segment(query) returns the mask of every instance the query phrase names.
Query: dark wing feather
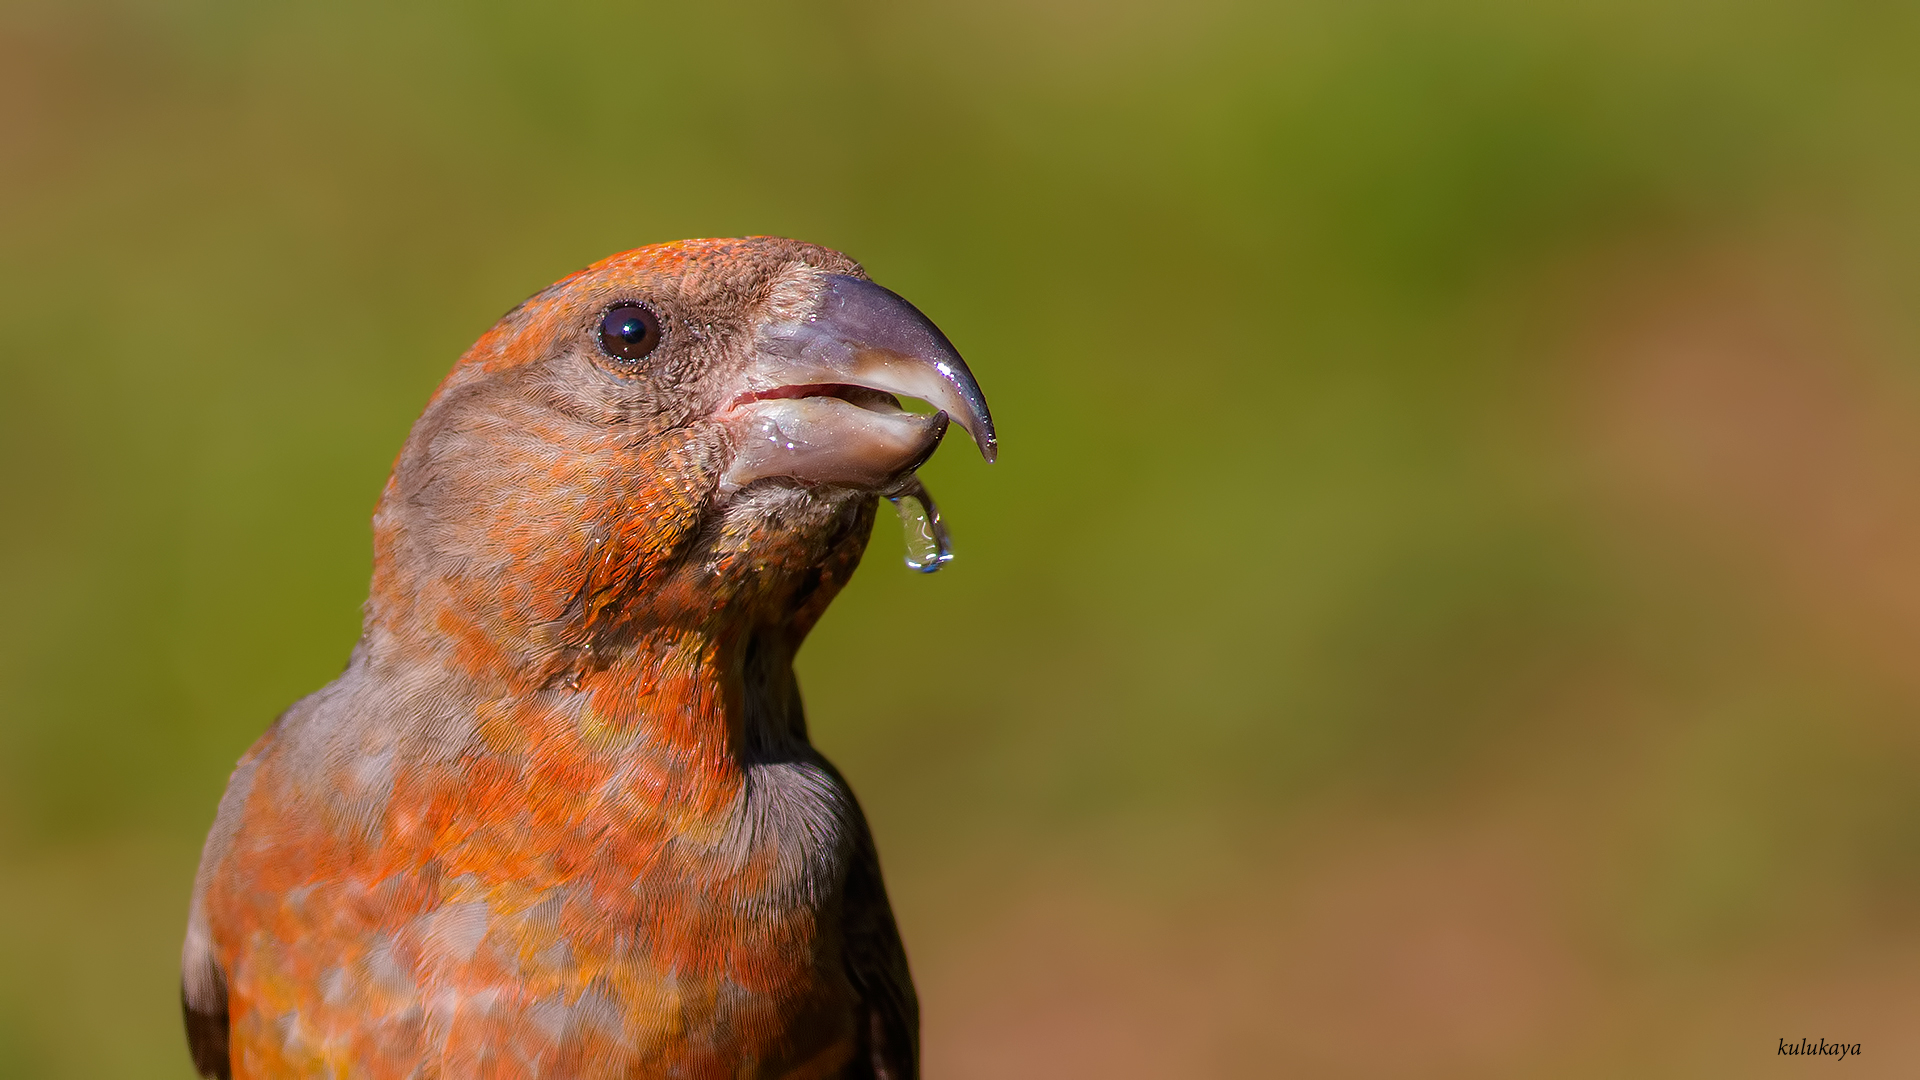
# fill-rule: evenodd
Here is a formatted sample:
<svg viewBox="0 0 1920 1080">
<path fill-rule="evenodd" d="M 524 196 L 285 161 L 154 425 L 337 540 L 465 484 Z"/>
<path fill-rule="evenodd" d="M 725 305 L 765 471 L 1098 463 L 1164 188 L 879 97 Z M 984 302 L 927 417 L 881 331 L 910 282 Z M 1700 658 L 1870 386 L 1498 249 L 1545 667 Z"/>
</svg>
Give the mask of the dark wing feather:
<svg viewBox="0 0 1920 1080">
<path fill-rule="evenodd" d="M 217 967 L 213 967 L 215 982 L 214 1002 L 197 1004 L 190 999 L 183 981 L 182 994 L 182 1007 L 188 1042 L 195 1067 L 200 1076 L 214 1080 L 231 1080 L 229 1045 L 230 1034 L 226 987 Z"/>
<path fill-rule="evenodd" d="M 856 803 L 856 839 L 843 899 L 843 936 L 847 974 L 860 999 L 860 1050 L 847 1076 L 877 1080 L 916 1080 L 919 1075 L 919 1008 L 906 957 L 885 888 L 874 843 Z"/>
</svg>

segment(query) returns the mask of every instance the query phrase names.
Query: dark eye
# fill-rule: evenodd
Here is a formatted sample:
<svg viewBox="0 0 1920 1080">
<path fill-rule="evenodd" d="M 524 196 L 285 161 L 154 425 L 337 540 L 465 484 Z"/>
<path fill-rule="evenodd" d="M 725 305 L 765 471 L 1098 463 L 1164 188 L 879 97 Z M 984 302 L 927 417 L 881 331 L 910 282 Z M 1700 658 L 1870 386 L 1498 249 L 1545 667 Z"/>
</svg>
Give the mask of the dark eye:
<svg viewBox="0 0 1920 1080">
<path fill-rule="evenodd" d="M 602 317 L 599 329 L 599 347 L 610 357 L 624 366 L 634 364 L 644 359 L 659 345 L 662 336 L 659 319 L 651 309 L 636 302 L 623 302 L 610 307 Z"/>
</svg>

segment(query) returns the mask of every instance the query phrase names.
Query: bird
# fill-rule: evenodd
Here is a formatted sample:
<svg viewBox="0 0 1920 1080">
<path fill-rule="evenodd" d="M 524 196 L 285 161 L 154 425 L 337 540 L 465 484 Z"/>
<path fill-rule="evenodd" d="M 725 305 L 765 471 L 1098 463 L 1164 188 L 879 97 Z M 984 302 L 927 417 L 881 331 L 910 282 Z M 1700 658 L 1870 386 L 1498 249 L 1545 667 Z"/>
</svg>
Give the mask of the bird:
<svg viewBox="0 0 1920 1080">
<path fill-rule="evenodd" d="M 409 432 L 372 515 L 374 561 L 361 634 L 340 677 L 289 707 L 240 758 L 220 799 L 194 881 L 182 959 L 181 999 L 193 1063 L 204 1078 L 916 1077 L 919 1071 L 919 1005 L 870 829 L 848 782 L 811 744 L 793 666 L 796 651 L 861 560 L 882 498 L 926 497 L 916 472 L 957 423 L 991 462 L 999 445 L 985 397 L 968 366 L 936 324 L 842 253 L 794 239 L 753 237 L 680 241 L 627 250 L 562 279 L 513 308 L 459 358 Z"/>
</svg>

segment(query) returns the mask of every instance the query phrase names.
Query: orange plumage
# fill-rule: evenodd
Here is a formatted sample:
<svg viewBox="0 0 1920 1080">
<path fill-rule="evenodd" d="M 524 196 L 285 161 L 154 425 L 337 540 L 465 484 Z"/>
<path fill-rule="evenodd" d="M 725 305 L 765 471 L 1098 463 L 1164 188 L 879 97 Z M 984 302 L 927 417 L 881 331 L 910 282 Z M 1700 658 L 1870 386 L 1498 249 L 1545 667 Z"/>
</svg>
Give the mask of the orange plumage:
<svg viewBox="0 0 1920 1080">
<path fill-rule="evenodd" d="M 810 629 L 859 563 L 879 495 L 902 491 L 954 419 L 992 456 L 993 425 L 967 367 L 933 326 L 839 253 L 791 241 L 759 238 L 660 245 L 613 257 L 553 285 L 507 315 L 460 359 L 412 431 L 374 515 L 375 568 L 362 637 L 340 679 L 291 707 L 239 762 L 205 848 L 185 947 L 183 993 L 195 1060 L 204 1075 L 243 1077 L 909 1077 L 917 1074 L 917 1005 L 865 822 L 845 782 L 808 743 L 791 659 Z M 940 405 L 932 417 L 900 411 L 895 393 Z"/>
</svg>

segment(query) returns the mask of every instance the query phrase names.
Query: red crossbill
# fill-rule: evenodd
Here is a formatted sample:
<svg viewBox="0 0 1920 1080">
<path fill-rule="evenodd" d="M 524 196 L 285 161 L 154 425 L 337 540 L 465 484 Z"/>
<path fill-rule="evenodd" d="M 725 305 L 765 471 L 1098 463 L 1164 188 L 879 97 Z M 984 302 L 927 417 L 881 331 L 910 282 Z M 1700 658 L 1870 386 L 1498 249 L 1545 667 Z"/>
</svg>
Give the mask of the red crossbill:
<svg viewBox="0 0 1920 1080">
<path fill-rule="evenodd" d="M 918 1005 L 865 818 L 841 775 L 810 745 L 792 664 L 796 649 L 860 561 L 881 496 L 906 490 L 953 420 L 992 458 L 996 436 L 984 398 L 963 360 L 934 324 L 840 253 L 792 240 L 685 241 L 619 254 L 554 284 L 508 313 L 459 360 L 411 431 L 373 515 L 375 561 L 362 634 L 341 677 L 288 709 L 241 759 L 220 802 L 195 883 L 183 960 L 183 1002 L 194 1061 L 204 1077 L 914 1077 L 918 1070 Z M 940 411 L 908 413 L 896 395 L 925 399 Z"/>
</svg>

